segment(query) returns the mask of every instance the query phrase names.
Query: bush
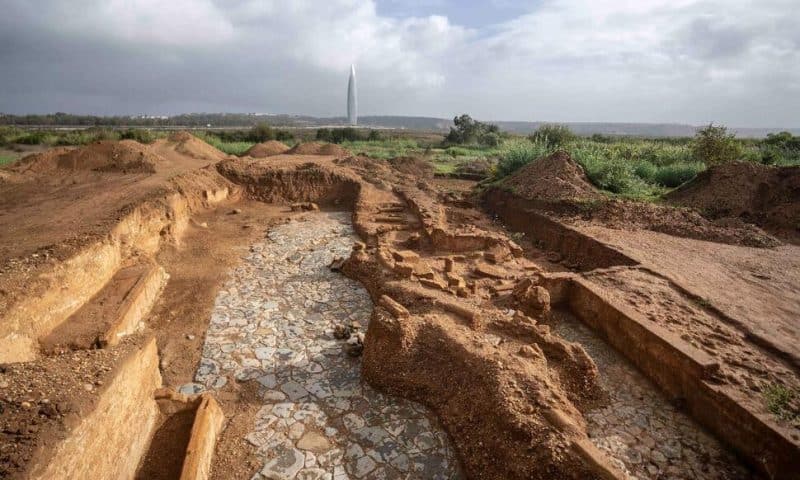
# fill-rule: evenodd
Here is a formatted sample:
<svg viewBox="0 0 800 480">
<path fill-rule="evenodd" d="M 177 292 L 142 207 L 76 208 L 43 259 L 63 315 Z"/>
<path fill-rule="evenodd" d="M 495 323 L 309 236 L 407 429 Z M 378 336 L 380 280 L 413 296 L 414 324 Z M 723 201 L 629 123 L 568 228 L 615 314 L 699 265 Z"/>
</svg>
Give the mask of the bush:
<svg viewBox="0 0 800 480">
<path fill-rule="evenodd" d="M 546 124 L 539 127 L 534 133 L 529 136 L 529 140 L 537 143 L 542 142 L 551 148 L 563 147 L 577 139 L 577 137 L 566 125 L 550 124 Z"/>
<path fill-rule="evenodd" d="M 137 129 L 131 128 L 120 133 L 120 139 L 125 139 L 134 140 L 140 143 L 144 144 L 148 144 L 153 142 L 158 138 L 151 130 L 147 129 Z"/>
<path fill-rule="evenodd" d="M 692 162 L 690 163 L 678 163 L 658 168 L 654 176 L 654 182 L 664 187 L 673 188 L 678 186 L 692 179 L 699 173 L 704 170 L 705 166 L 700 163 Z"/>
<path fill-rule="evenodd" d="M 453 121 L 455 126 L 451 128 L 449 133 L 445 139 L 445 143 L 450 144 L 475 144 L 494 147 L 499 145 L 501 138 L 498 125 L 489 124 L 476 121 L 466 114 L 455 117 Z"/>
<path fill-rule="evenodd" d="M 708 126 L 698 131 L 691 145 L 691 150 L 696 161 L 702 162 L 708 166 L 712 166 L 737 160 L 742 154 L 742 145 L 735 139 L 735 135 L 727 133 L 727 127 L 710 124 Z"/>
<path fill-rule="evenodd" d="M 546 144 L 539 142 L 515 142 L 508 150 L 504 152 L 496 167 L 496 178 L 502 178 L 511 174 L 520 168 L 537 159 L 548 155 L 551 151 Z"/>
<path fill-rule="evenodd" d="M 247 140 L 258 143 L 276 139 L 275 133 L 271 127 L 266 123 L 262 122 L 252 127 L 248 136 Z"/>
</svg>

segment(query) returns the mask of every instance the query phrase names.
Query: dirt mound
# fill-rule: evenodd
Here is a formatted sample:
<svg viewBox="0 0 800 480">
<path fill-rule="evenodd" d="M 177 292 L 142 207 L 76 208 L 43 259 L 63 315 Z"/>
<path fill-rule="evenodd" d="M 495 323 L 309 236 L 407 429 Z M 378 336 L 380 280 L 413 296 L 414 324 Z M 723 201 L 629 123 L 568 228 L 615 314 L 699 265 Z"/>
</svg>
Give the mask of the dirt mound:
<svg viewBox="0 0 800 480">
<path fill-rule="evenodd" d="M 582 168 L 566 152 L 560 151 L 533 161 L 502 181 L 501 185 L 512 190 L 516 194 L 522 198 L 547 202 L 559 202 L 566 201 L 570 202 L 602 199 L 603 197 L 590 182 Z"/>
<path fill-rule="evenodd" d="M 746 162 L 735 162 L 709 168 L 690 182 L 668 194 L 666 198 L 672 203 L 694 208 L 707 217 L 714 218 L 737 217 L 749 222 L 779 229 L 787 229 L 797 233 L 800 229 L 800 167 L 772 167 Z"/>
<path fill-rule="evenodd" d="M 388 160 L 388 162 L 392 168 L 402 173 L 420 178 L 432 178 L 434 173 L 434 168 L 430 162 L 420 157 L 398 157 Z"/>
<path fill-rule="evenodd" d="M 307 155 L 325 155 L 334 156 L 342 158 L 351 156 L 352 155 L 349 151 L 338 145 L 334 144 L 319 142 L 300 143 L 287 152 L 288 154 Z"/>
<path fill-rule="evenodd" d="M 756 226 L 734 219 L 722 219 L 715 221 L 710 221 L 691 209 L 637 202 L 613 200 L 599 204 L 597 208 L 583 216 L 602 223 L 607 227 L 627 230 L 639 228 L 664 233 L 675 236 L 722 243 L 763 248 L 775 247 L 782 243 Z"/>
<path fill-rule="evenodd" d="M 163 158 L 156 154 L 147 146 L 131 140 L 121 141 L 101 141 L 76 149 L 57 148 L 38 154 L 27 156 L 12 166 L 11 170 L 21 173 L 44 173 L 57 170 L 78 171 L 99 171 L 129 173 L 155 173 L 157 165 L 163 162 Z"/>
<path fill-rule="evenodd" d="M 256 158 L 263 158 L 284 153 L 288 151 L 291 148 L 279 141 L 273 140 L 253 145 L 244 155 Z"/>
<path fill-rule="evenodd" d="M 204 141 L 185 131 L 174 132 L 169 138 L 169 141 L 176 143 L 175 150 L 180 153 L 193 158 L 215 161 L 219 161 L 227 158 L 227 155 Z"/>
</svg>

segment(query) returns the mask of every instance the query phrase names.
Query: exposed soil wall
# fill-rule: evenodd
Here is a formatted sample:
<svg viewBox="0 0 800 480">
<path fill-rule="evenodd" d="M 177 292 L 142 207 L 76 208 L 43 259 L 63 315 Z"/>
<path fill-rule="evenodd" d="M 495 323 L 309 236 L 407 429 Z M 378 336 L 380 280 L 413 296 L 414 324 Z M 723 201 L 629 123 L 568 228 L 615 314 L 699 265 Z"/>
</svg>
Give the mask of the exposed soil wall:
<svg viewBox="0 0 800 480">
<path fill-rule="evenodd" d="M 163 239 L 178 238 L 188 219 L 186 203 L 179 195 L 173 194 L 133 209 L 129 214 L 125 215 L 106 240 L 88 246 L 75 256 L 58 265 L 51 271 L 38 277 L 42 283 L 40 296 L 30 295 L 21 296 L 5 310 L 0 339 L 0 362 L 27 361 L 35 357 L 37 339 L 47 334 L 79 309 L 106 285 L 132 251 L 154 253 Z"/>
<path fill-rule="evenodd" d="M 587 270 L 622 265 L 635 265 L 636 262 L 623 254 L 535 210 L 536 203 L 519 197 L 504 190 L 493 188 L 485 193 L 486 208 L 495 214 L 509 227 L 513 230 L 525 233 L 529 238 L 533 239 L 547 249 L 557 252 L 568 262 L 583 270 Z"/>
<path fill-rule="evenodd" d="M 146 450 L 159 412 L 153 394 L 161 384 L 155 340 L 151 339 L 143 344 L 141 348 L 135 349 L 119 363 L 112 381 L 107 386 L 95 408 L 90 414 L 80 419 L 80 423 L 70 431 L 65 439 L 46 451 L 40 451 L 40 456 L 32 460 L 29 478 L 42 480 L 76 478 L 116 479 L 133 477 L 140 458 Z"/>
<path fill-rule="evenodd" d="M 720 365 L 715 359 L 686 343 L 675 335 L 648 321 L 623 306 L 610 303 L 607 297 L 580 277 L 544 277 L 543 285 L 553 292 L 552 298 L 561 302 L 605 339 L 608 343 L 621 352 L 676 402 L 685 406 L 694 419 L 708 428 L 736 450 L 754 467 L 771 478 L 793 478 L 793 472 L 800 471 L 800 442 L 791 439 L 787 431 L 779 428 L 745 408 L 716 378 Z"/>
<path fill-rule="evenodd" d="M 736 217 L 762 225 L 780 230 L 787 230 L 796 234 L 800 231 L 800 167 L 771 167 L 748 162 L 736 162 L 711 167 L 691 181 L 668 194 L 667 199 L 675 204 L 693 207 L 710 218 Z"/>
<path fill-rule="evenodd" d="M 360 182 L 313 164 L 299 165 L 295 168 L 271 168 L 267 166 L 247 164 L 241 161 L 222 162 L 218 166 L 220 173 L 231 181 L 243 187 L 249 197 L 269 203 L 314 202 L 319 204 L 353 208 L 360 189 Z"/>
</svg>

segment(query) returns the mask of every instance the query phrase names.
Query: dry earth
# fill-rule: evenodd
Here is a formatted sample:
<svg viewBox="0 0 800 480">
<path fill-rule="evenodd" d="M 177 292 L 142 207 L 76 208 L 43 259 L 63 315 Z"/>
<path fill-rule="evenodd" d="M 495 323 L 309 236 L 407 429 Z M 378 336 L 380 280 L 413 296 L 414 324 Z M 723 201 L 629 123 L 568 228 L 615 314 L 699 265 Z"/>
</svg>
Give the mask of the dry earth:
<svg viewBox="0 0 800 480">
<path fill-rule="evenodd" d="M 2 169 L 0 192 L 0 478 L 215 478 L 219 479 L 468 478 L 499 479 L 564 478 L 796 478 L 800 467 L 799 254 L 785 230 L 768 232 L 745 222 L 713 222 L 694 210 L 612 203 L 588 210 L 579 201 L 601 200 L 575 163 L 561 154 L 517 173 L 503 186 L 476 194 L 470 182 L 434 179 L 430 168 L 414 158 L 383 161 L 354 156 L 334 145 L 303 144 L 284 154 L 265 145 L 266 159 L 228 157 L 186 133 L 147 146 L 125 140 L 37 154 Z"/>
</svg>

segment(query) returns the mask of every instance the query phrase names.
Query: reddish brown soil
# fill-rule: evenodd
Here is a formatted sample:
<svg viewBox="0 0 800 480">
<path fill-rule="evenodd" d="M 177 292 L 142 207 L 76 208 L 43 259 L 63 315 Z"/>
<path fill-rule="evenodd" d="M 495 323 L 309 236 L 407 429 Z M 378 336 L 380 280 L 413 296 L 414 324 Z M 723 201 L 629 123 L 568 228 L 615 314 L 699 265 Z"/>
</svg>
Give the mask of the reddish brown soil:
<svg viewBox="0 0 800 480">
<path fill-rule="evenodd" d="M 272 223 L 282 221 L 290 216 L 288 209 L 251 201 L 240 201 L 234 207 L 241 211 L 233 215 L 233 206 L 221 206 L 214 210 L 194 216 L 193 220 L 179 245 L 166 247 L 157 255 L 157 260 L 165 269 L 170 277 L 158 303 L 154 307 L 147 321 L 151 329 L 155 332 L 161 359 L 161 369 L 165 385 L 178 386 L 192 381 L 200 358 L 205 333 L 218 289 L 224 281 L 227 273 L 234 268 L 249 245 L 262 236 Z"/>
<path fill-rule="evenodd" d="M 522 198 L 534 199 L 546 202 L 577 202 L 602 199 L 603 197 L 590 182 L 582 167 L 573 160 L 567 152 L 559 151 L 548 156 L 538 159 L 521 168 L 501 182 L 502 187 L 509 189 Z"/>
<path fill-rule="evenodd" d="M 796 239 L 800 236 L 800 167 L 774 167 L 745 162 L 735 162 L 712 167 L 700 174 L 696 178 L 667 195 L 668 200 L 676 204 L 692 207 L 711 218 L 735 217 L 785 233 Z"/>
<path fill-rule="evenodd" d="M 786 245 L 772 249 L 759 249 L 679 238 L 663 234 L 645 231 L 610 230 L 604 227 L 587 225 L 579 229 L 601 241 L 618 249 L 644 266 L 670 279 L 699 299 L 706 302 L 740 325 L 751 341 L 755 340 L 776 351 L 800 369 L 800 288 L 800 248 L 793 245 Z"/>
<path fill-rule="evenodd" d="M 264 158 L 285 153 L 291 148 L 281 142 L 272 140 L 266 142 L 255 144 L 244 154 L 254 158 Z"/>
<path fill-rule="evenodd" d="M 154 434 L 149 448 L 135 477 L 141 480 L 172 480 L 180 478 L 187 447 L 190 439 L 196 411 L 188 408 L 169 415 L 162 415 L 157 429 Z"/>
<path fill-rule="evenodd" d="M 339 145 L 320 142 L 309 142 L 305 143 L 301 143 L 295 146 L 286 153 L 296 155 L 318 155 L 335 156 L 341 158 L 351 156 L 350 152 Z"/>
<path fill-rule="evenodd" d="M 387 161 L 397 171 L 405 174 L 415 176 L 421 179 L 429 179 L 433 177 L 434 171 L 433 165 L 428 161 L 420 157 L 396 157 Z"/>
<path fill-rule="evenodd" d="M 366 337 L 362 371 L 366 380 L 382 390 L 419 401 L 431 408 L 449 433 L 468 478 L 504 479 L 613 477 L 618 474 L 589 442 L 581 409 L 602 401 L 597 368 L 581 346 L 564 341 L 545 324 L 550 306 L 542 271 L 564 269 L 547 261 L 532 241 L 523 238 L 523 249 L 499 225 L 475 209 L 463 184 L 420 178 L 425 167 L 409 161 L 384 162 L 350 155 L 335 145 L 306 143 L 267 161 L 228 157 L 185 133 L 146 147 L 154 155 L 153 172 L 131 173 L 119 167 L 106 171 L 57 167 L 60 175 L 27 173 L 11 168 L 0 190 L 0 255 L 5 265 L 0 285 L 5 299 L 36 291 L 30 280 L 64 265 L 90 239 L 104 238 L 123 214 L 145 201 L 171 192 L 187 199 L 191 221 L 186 231 L 158 244 L 154 259 L 168 271 L 171 280 L 145 323 L 157 338 L 165 384 L 176 385 L 192 380 L 214 299 L 227 271 L 236 265 L 243 249 L 288 214 L 289 202 L 317 202 L 323 207 L 352 208 L 354 227 L 365 243 L 358 245 L 342 270 L 368 288 L 376 306 Z M 664 211 L 611 204 L 592 216 L 575 215 L 575 210 L 559 212 L 586 241 L 566 243 L 557 237 L 552 244 L 570 248 L 593 245 L 643 266 L 595 278 L 598 284 L 615 290 L 607 296 L 649 313 L 654 323 L 686 333 L 688 339 L 721 359 L 724 387 L 760 382 L 795 382 L 798 307 L 800 303 L 798 254 L 791 245 L 763 250 L 687 239 L 640 229 L 657 229 Z M 243 437 L 260 405 L 255 384 L 229 382 L 218 397 L 230 422 L 217 447 L 213 478 L 250 478 L 260 463 Z M 593 200 L 594 190 L 586 190 L 585 177 L 570 158 L 554 154 L 511 179 L 507 187 L 548 204 L 577 199 Z M 12 367 L 9 384 L 20 393 L 9 401 L 21 413 L 27 375 L 44 379 L 32 391 L 59 392 L 61 374 L 78 385 L 95 370 L 70 370 L 74 364 L 57 359 L 112 354 L 81 351 Z M 165 424 L 159 441 L 185 431 L 186 420 Z M 5 453 L 20 435 L 14 426 L 0 445 Z M 236 194 L 221 203 L 209 200 L 220 189 Z M 743 403 L 773 421 L 763 405 L 740 399 Z M 36 425 L 36 417 L 27 412 L 15 425 Z M 29 453 L 6 461 L 7 465 L 23 465 Z M 691 214 L 666 224 L 695 224 Z M 709 303 L 701 309 L 685 304 L 686 298 Z M 176 463 L 155 468 L 163 472 L 174 471 Z M 111 148 L 106 165 L 117 165 Z M 730 241 L 742 242 L 735 232 Z M 753 364 L 736 361 L 745 356 Z M 126 260 L 138 255 L 133 248 Z"/>
<path fill-rule="evenodd" d="M 247 382 L 229 382 L 221 393 L 219 399 L 228 419 L 228 423 L 226 428 L 218 442 L 213 461 L 211 480 L 234 480 L 252 478 L 261 466 L 263 460 L 255 453 L 255 447 L 249 442 L 245 438 L 251 430 L 257 414 L 263 404 L 259 391 L 260 385 L 255 381 Z"/>
<path fill-rule="evenodd" d="M 119 360 L 136 347 L 141 338 L 132 337 L 122 343 L 119 348 L 104 350 L 86 350 L 48 357 L 32 362 L 0 365 L 0 478 L 17 479 L 22 477 L 28 466 L 28 462 L 39 452 L 49 453 L 87 413 L 92 411 L 109 380 Z"/>
<path fill-rule="evenodd" d="M 567 216 L 562 217 L 569 221 L 580 223 L 600 223 L 610 228 L 623 230 L 644 229 L 676 236 L 721 243 L 764 248 L 781 245 L 781 241 L 754 225 L 733 219 L 709 221 L 694 210 L 687 208 L 677 208 L 670 206 L 638 202 L 613 200 L 598 203 L 591 208 L 571 219 Z"/>
</svg>

